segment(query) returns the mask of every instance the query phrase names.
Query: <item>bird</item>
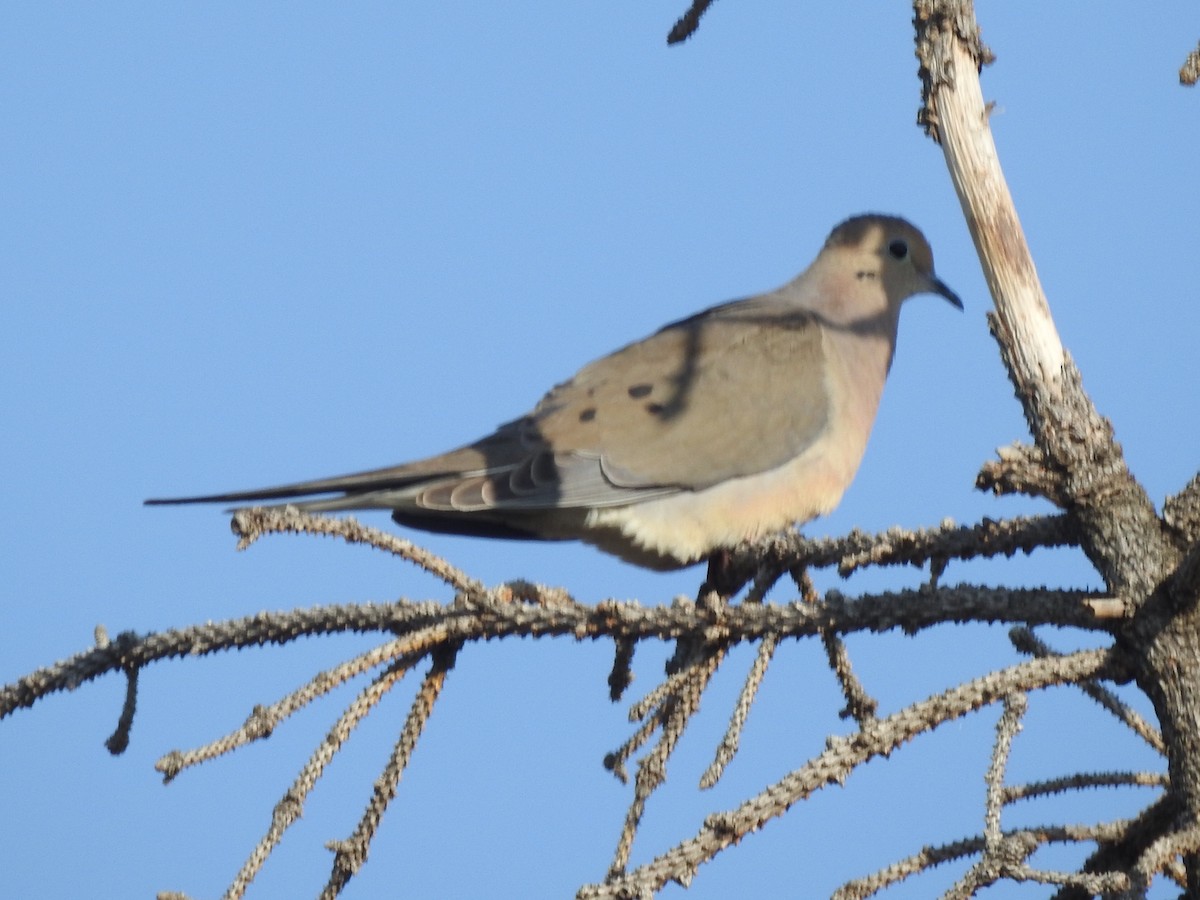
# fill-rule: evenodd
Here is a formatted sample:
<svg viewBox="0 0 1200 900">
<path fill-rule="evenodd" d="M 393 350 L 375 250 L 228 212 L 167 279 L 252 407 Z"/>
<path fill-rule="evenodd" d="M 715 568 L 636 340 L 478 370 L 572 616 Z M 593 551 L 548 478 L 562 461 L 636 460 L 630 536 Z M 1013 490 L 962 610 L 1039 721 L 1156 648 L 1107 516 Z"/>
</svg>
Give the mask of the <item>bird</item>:
<svg viewBox="0 0 1200 900">
<path fill-rule="evenodd" d="M 961 310 L 962 300 L 935 274 L 931 247 L 921 232 L 904 218 L 866 213 L 838 223 L 807 270 L 774 291 L 717 305 L 678 321 L 589 364 L 545 394 L 533 410 L 472 443 L 432 457 L 358 473 L 253 490 L 146 500 L 147 505 L 207 503 L 292 505 L 307 512 L 388 509 L 398 524 L 426 531 L 492 538 L 583 541 L 635 565 L 658 571 L 678 569 L 728 552 L 740 543 L 773 534 L 829 513 L 839 502 L 860 466 L 894 354 L 901 305 L 915 294 L 934 293 Z"/>
</svg>

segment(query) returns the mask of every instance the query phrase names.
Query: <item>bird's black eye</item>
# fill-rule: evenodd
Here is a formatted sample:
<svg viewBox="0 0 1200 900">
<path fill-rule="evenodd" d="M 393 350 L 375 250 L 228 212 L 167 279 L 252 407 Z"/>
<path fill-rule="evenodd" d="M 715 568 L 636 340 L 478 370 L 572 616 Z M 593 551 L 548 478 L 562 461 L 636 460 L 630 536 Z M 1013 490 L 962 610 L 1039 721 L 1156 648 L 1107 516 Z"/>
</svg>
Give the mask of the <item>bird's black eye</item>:
<svg viewBox="0 0 1200 900">
<path fill-rule="evenodd" d="M 907 243 L 903 240 L 897 239 L 890 242 L 888 246 L 888 252 L 895 260 L 904 260 L 908 255 L 909 249 Z"/>
</svg>

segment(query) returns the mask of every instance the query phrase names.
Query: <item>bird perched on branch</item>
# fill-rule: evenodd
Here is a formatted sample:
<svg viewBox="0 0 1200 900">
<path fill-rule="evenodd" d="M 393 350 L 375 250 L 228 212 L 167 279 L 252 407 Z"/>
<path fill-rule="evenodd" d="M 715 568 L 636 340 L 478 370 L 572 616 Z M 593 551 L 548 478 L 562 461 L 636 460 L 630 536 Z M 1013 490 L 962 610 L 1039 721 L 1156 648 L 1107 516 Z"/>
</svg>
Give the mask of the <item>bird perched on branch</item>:
<svg viewBox="0 0 1200 900">
<path fill-rule="evenodd" d="M 772 292 L 716 306 L 675 323 L 589 364 L 545 395 L 532 411 L 469 445 L 430 458 L 371 471 L 256 490 L 145 501 L 149 504 L 287 502 L 309 512 L 387 508 L 398 523 L 427 531 L 502 538 L 585 541 L 630 562 L 660 571 L 688 565 L 738 544 L 826 514 L 836 506 L 860 465 L 894 353 L 901 303 L 913 295 L 934 292 L 961 309 L 961 300 L 935 275 L 931 248 L 919 230 L 902 218 L 862 214 L 835 227 L 814 262 L 794 280 Z"/>
</svg>

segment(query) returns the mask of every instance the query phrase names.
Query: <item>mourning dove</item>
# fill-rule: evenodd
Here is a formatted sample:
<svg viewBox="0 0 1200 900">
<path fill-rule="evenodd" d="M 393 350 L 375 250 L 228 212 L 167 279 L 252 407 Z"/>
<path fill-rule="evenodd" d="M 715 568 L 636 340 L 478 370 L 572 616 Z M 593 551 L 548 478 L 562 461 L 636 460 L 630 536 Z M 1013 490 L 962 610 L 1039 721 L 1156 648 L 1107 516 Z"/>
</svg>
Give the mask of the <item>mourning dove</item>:
<svg viewBox="0 0 1200 900">
<path fill-rule="evenodd" d="M 286 499 L 307 512 L 387 508 L 399 524 L 429 531 L 487 537 L 585 541 L 632 563 L 661 571 L 685 566 L 738 544 L 830 512 L 838 503 L 860 465 L 893 355 L 901 302 L 918 293 L 936 293 L 961 310 L 962 302 L 934 273 L 931 248 L 919 230 L 902 218 L 863 214 L 837 225 L 809 269 L 776 291 L 716 306 L 675 323 L 588 365 L 549 392 L 533 410 L 474 443 L 434 457 L 377 470 L 251 491 L 145 501 L 150 504 L 215 502 L 245 504 Z"/>
</svg>

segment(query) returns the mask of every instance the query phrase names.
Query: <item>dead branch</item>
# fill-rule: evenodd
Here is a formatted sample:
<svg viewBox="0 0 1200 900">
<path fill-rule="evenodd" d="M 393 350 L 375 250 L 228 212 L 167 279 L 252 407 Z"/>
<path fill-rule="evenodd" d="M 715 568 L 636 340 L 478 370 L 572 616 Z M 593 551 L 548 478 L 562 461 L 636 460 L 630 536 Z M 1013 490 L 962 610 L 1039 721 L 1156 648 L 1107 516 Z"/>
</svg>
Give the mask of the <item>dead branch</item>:
<svg viewBox="0 0 1200 900">
<path fill-rule="evenodd" d="M 1119 677 L 1122 666 L 1111 651 L 1092 650 L 1055 660 L 1035 660 L 985 675 L 881 719 L 877 719 L 850 736 L 830 738 L 828 749 L 799 769 L 731 811 L 709 815 L 700 833 L 638 869 L 600 884 L 585 886 L 577 895 L 582 900 L 601 898 L 635 898 L 659 889 L 669 881 L 685 884 L 694 876 L 699 866 L 824 786 L 841 783 L 855 768 L 873 757 L 886 754 L 920 734 L 1012 694 L 1087 679 Z"/>
</svg>

